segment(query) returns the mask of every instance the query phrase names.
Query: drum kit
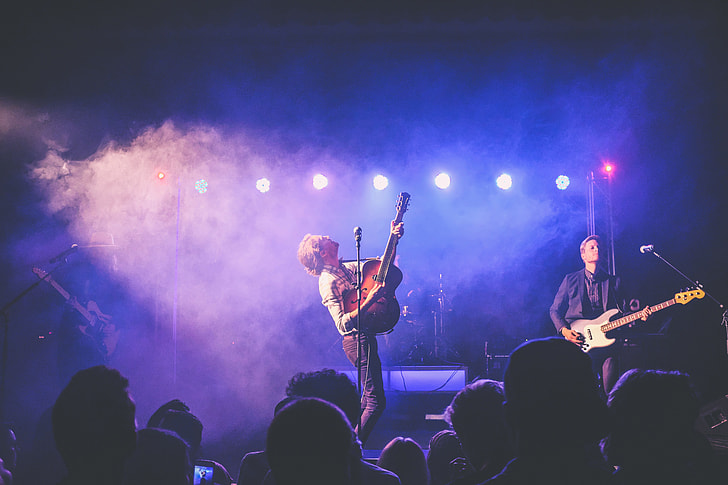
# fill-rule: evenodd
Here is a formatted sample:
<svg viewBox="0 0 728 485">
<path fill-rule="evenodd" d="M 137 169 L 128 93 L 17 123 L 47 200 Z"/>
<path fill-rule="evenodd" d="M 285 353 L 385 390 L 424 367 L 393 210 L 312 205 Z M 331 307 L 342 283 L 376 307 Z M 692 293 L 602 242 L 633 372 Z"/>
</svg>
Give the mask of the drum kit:
<svg viewBox="0 0 728 485">
<path fill-rule="evenodd" d="M 462 359 L 457 351 L 448 340 L 448 328 L 450 324 L 452 313 L 452 305 L 443 288 L 442 274 L 440 276 L 439 287 L 434 291 L 428 291 L 422 288 L 416 288 L 408 291 L 402 301 L 400 320 L 393 332 L 385 337 L 386 346 L 389 351 L 394 362 L 400 365 L 436 365 L 459 364 Z"/>
</svg>

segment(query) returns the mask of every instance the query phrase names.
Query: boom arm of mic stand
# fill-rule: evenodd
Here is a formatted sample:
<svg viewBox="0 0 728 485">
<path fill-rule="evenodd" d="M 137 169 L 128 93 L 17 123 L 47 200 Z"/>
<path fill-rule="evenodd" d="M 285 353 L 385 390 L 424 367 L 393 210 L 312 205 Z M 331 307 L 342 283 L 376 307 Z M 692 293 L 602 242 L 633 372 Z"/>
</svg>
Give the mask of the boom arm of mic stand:
<svg viewBox="0 0 728 485">
<path fill-rule="evenodd" d="M 668 261 L 653 250 L 650 252 L 670 267 L 693 285 L 698 288 L 702 289 L 708 297 L 716 303 L 723 311 L 721 325 L 725 327 L 726 335 L 726 352 L 728 355 L 728 309 L 708 292 L 699 281 L 691 279 Z"/>
<path fill-rule="evenodd" d="M 650 252 L 655 255 L 659 259 L 688 281 L 694 286 L 703 290 L 707 296 L 717 304 L 721 309 L 725 309 L 724 305 L 710 294 L 699 281 L 692 279 L 686 275 L 678 269 L 654 250 Z"/>
</svg>

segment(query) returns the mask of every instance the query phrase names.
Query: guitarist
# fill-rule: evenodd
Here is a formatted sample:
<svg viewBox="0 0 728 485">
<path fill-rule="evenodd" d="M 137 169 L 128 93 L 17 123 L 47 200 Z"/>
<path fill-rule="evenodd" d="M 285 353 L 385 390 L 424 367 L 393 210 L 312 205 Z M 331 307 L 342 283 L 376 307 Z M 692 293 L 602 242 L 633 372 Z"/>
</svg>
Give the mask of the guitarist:
<svg viewBox="0 0 728 485">
<path fill-rule="evenodd" d="M 599 266 L 600 258 L 600 238 L 596 235 L 590 235 L 580 243 L 580 254 L 585 266 L 584 269 L 565 275 L 550 308 L 550 316 L 558 334 L 578 346 L 583 342 L 584 336 L 570 328 L 570 323 L 582 319 L 594 319 L 606 311 L 615 308 L 621 310 L 620 280 L 615 275 L 610 275 Z M 616 352 L 611 346 L 590 351 L 595 373 L 601 374 L 604 391 L 607 395 L 619 377 Z M 649 305 L 642 312 L 642 320 L 646 320 L 651 312 Z"/>
<path fill-rule="evenodd" d="M 65 385 L 77 371 L 97 365 L 107 365 L 114 350 L 118 334 L 115 324 L 122 311 L 120 307 L 123 292 L 113 276 L 117 269 L 115 245 L 111 233 L 94 233 L 88 244 L 83 246 L 75 255 L 70 256 L 62 268 L 56 273 L 58 282 L 71 296 L 65 303 L 59 326 L 56 335 L 58 344 L 57 361 L 61 384 Z M 88 310 L 87 314 L 93 317 L 94 322 L 90 322 L 76 309 L 79 305 Z"/>
<path fill-rule="evenodd" d="M 356 284 L 356 263 L 343 263 L 338 254 L 339 244 L 326 236 L 307 234 L 299 244 L 298 258 L 308 273 L 319 278 L 319 289 L 323 305 L 327 307 L 343 340 L 342 347 L 352 365 L 357 366 L 357 345 L 358 337 L 356 328 L 358 308 L 350 312 L 345 312 L 343 295 L 349 290 L 354 289 Z M 377 421 L 382 414 L 386 404 L 382 374 L 381 361 L 379 357 L 376 335 L 363 331 L 361 337 L 361 380 L 363 389 L 362 404 L 361 429 L 356 429 L 361 444 L 365 443 Z M 362 314 L 366 313 L 371 306 L 386 295 L 384 285 L 375 283 L 361 303 Z M 398 239 L 404 235 L 403 222 L 396 224 L 392 220 L 390 233 Z"/>
</svg>

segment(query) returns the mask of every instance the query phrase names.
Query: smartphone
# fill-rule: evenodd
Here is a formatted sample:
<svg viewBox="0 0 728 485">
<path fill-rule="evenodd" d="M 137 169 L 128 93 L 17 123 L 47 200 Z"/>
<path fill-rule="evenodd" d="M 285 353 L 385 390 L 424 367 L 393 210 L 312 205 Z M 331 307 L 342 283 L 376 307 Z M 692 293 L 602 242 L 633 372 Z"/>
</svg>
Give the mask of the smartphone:
<svg viewBox="0 0 728 485">
<path fill-rule="evenodd" d="M 213 467 L 207 466 L 202 466 L 196 465 L 194 468 L 193 485 L 198 485 L 213 484 L 213 474 L 214 470 Z"/>
</svg>

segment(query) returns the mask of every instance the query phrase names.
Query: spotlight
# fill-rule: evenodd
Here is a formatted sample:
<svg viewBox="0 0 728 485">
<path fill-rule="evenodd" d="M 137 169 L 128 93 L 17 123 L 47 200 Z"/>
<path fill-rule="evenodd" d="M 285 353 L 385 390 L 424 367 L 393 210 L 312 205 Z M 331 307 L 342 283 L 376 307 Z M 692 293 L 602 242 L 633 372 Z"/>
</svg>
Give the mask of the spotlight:
<svg viewBox="0 0 728 485">
<path fill-rule="evenodd" d="M 603 167 L 603 171 L 609 176 L 611 176 L 614 171 L 616 167 L 610 162 L 606 161 L 608 162 L 604 162 Z"/>
<path fill-rule="evenodd" d="M 374 177 L 373 181 L 373 185 L 375 189 L 380 190 L 380 191 L 385 189 L 389 184 L 388 178 L 380 174 L 379 174 Z"/>
<path fill-rule="evenodd" d="M 451 182 L 451 178 L 450 177 L 447 173 L 441 172 L 435 177 L 434 181 L 436 186 L 441 189 L 446 189 L 450 186 Z"/>
<path fill-rule="evenodd" d="M 557 188 L 560 190 L 565 190 L 569 187 L 570 183 L 570 180 L 568 176 L 563 175 L 559 175 L 556 179 L 555 183 L 556 183 Z"/>
<path fill-rule="evenodd" d="M 512 179 L 510 175 L 506 173 L 502 173 L 504 174 L 499 175 L 496 180 L 496 184 L 499 188 L 503 190 L 507 190 L 511 188 L 512 186 Z"/>
<path fill-rule="evenodd" d="M 164 171 L 158 171 L 156 175 L 157 179 L 162 180 L 166 177 L 166 175 Z"/>
<path fill-rule="evenodd" d="M 313 178 L 313 185 L 317 190 L 321 190 L 328 186 L 328 178 L 321 174 L 316 174 Z"/>
<path fill-rule="evenodd" d="M 256 188 L 259 192 L 264 193 L 269 191 L 270 189 L 270 183 L 269 179 L 265 178 L 261 178 L 256 181 Z"/>
<path fill-rule="evenodd" d="M 195 189 L 198 193 L 203 194 L 207 192 L 208 188 L 208 182 L 204 179 L 200 179 L 195 182 Z"/>
</svg>

